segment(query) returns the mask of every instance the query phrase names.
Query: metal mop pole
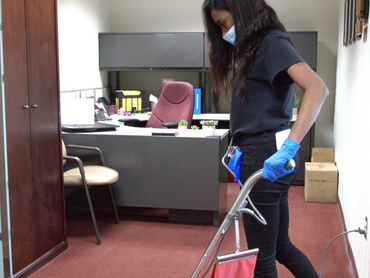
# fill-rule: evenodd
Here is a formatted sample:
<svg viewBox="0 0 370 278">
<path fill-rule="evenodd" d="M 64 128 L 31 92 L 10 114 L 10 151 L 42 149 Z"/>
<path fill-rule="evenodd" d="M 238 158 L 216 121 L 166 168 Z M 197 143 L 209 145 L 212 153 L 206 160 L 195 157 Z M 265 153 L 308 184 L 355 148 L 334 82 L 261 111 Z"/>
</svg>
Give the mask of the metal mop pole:
<svg viewBox="0 0 370 278">
<path fill-rule="evenodd" d="M 252 174 L 247 180 L 244 184 L 238 196 L 230 210 L 228 214 L 222 223 L 213 239 L 204 254 L 198 265 L 192 274 L 191 278 L 197 278 L 201 277 L 202 272 L 206 266 L 209 259 L 212 259 L 211 255 L 214 254 L 215 250 L 217 249 L 217 245 L 225 235 L 228 230 L 233 223 L 234 219 L 236 213 L 246 205 L 245 199 L 249 194 L 255 184 L 258 180 L 262 178 L 262 169 Z"/>
</svg>

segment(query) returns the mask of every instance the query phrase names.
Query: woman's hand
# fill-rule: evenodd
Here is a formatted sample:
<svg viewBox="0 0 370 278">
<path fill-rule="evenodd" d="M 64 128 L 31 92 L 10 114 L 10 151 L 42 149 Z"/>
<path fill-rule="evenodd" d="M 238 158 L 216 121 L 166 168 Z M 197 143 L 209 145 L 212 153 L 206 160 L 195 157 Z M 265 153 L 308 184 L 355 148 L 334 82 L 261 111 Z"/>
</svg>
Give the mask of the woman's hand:
<svg viewBox="0 0 370 278">
<path fill-rule="evenodd" d="M 294 170 L 294 168 L 286 169 L 287 164 L 296 154 L 301 145 L 288 138 L 284 142 L 279 150 L 273 155 L 264 162 L 263 173 L 262 172 L 263 178 L 267 179 L 273 182 L 277 179 L 290 173 Z"/>
</svg>

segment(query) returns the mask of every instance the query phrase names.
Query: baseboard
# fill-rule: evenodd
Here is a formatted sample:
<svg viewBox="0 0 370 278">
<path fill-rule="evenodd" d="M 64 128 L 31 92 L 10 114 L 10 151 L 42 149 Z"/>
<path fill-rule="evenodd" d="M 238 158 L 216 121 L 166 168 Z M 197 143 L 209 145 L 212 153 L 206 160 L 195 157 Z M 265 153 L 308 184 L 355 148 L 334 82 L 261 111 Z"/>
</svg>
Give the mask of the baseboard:
<svg viewBox="0 0 370 278">
<path fill-rule="evenodd" d="M 344 237 L 345 250 L 348 258 L 349 260 L 349 268 L 351 275 L 352 278 L 359 278 L 359 277 L 352 249 L 349 242 L 348 235 L 349 234 L 345 234 Z M 343 232 L 347 231 L 347 228 L 345 223 L 344 216 L 342 208 L 340 201 L 340 199 L 338 199 L 337 208 L 338 208 L 339 216 L 340 219 Z"/>
<path fill-rule="evenodd" d="M 68 245 L 66 241 L 63 241 L 48 252 L 15 274 L 14 274 L 13 278 L 20 278 L 27 277 L 41 267 L 50 261 L 55 257 L 68 248 Z"/>
</svg>

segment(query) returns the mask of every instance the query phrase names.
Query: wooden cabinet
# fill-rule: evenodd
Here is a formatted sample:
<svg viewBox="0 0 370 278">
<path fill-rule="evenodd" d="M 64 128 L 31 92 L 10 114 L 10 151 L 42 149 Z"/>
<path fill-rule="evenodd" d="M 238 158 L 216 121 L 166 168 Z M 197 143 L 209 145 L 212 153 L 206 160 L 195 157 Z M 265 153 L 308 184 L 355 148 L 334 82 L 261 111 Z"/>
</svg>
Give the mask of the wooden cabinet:
<svg viewBox="0 0 370 278">
<path fill-rule="evenodd" d="M 59 253 L 67 247 L 65 240 L 64 192 L 62 182 L 61 141 L 59 118 L 59 96 L 58 73 L 56 5 L 55 0 L 2 0 L 5 101 L 7 152 L 9 184 L 9 200 L 11 231 L 11 242 L 13 273 L 15 277 L 26 275 L 33 271 Z"/>
</svg>

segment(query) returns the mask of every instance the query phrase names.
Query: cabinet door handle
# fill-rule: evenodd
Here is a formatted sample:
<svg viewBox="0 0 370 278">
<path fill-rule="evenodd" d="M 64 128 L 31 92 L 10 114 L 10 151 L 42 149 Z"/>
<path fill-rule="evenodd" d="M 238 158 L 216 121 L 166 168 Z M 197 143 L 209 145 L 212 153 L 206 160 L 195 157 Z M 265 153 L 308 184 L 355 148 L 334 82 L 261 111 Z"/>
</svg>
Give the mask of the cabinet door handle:
<svg viewBox="0 0 370 278">
<path fill-rule="evenodd" d="M 22 109 L 27 110 L 29 109 L 29 106 L 28 105 L 24 105 L 22 108 Z"/>
<path fill-rule="evenodd" d="M 37 109 L 38 108 L 37 104 L 33 104 L 32 107 L 32 108 Z"/>
</svg>

